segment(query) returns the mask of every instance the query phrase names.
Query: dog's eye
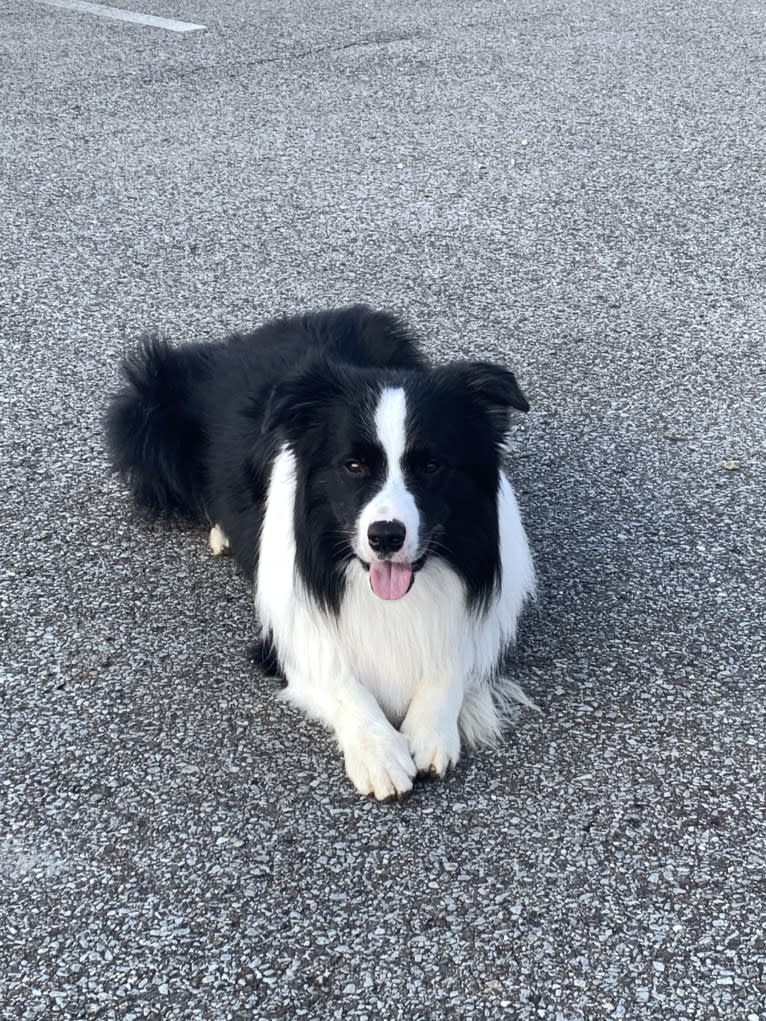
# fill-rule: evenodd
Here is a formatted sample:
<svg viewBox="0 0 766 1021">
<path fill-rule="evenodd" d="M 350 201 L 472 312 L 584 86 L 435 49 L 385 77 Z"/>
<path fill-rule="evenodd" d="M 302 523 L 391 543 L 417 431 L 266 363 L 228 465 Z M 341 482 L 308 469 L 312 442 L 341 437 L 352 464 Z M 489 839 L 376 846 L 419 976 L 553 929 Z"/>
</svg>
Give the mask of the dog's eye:
<svg viewBox="0 0 766 1021">
<path fill-rule="evenodd" d="M 425 473 L 429 474 L 433 474 L 439 471 L 441 466 L 439 463 L 434 460 L 428 460 L 424 465 L 424 469 Z"/>
<path fill-rule="evenodd" d="M 359 461 L 355 459 L 350 459 L 345 462 L 345 468 L 350 474 L 359 475 L 365 473 L 365 466 Z"/>
</svg>

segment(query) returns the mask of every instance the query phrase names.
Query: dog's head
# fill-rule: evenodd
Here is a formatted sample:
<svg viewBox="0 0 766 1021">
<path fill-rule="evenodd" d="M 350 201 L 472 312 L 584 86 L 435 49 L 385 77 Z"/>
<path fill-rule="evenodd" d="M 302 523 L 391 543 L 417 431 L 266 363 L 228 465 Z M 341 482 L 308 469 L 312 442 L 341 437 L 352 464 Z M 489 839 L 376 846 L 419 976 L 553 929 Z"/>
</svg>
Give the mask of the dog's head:
<svg viewBox="0 0 766 1021">
<path fill-rule="evenodd" d="M 301 532 L 298 561 L 305 580 L 316 589 L 315 577 L 356 557 L 368 572 L 372 593 L 384 600 L 402 599 L 416 582 L 417 571 L 432 557 L 446 558 L 465 580 L 470 594 L 489 570 L 494 582 L 498 566 L 496 508 L 500 451 L 507 432 L 510 409 L 528 410 L 528 404 L 510 370 L 482 362 L 466 362 L 415 372 L 368 371 L 319 362 L 274 388 L 263 428 L 280 431 L 295 453 L 297 467 L 296 526 Z"/>
</svg>

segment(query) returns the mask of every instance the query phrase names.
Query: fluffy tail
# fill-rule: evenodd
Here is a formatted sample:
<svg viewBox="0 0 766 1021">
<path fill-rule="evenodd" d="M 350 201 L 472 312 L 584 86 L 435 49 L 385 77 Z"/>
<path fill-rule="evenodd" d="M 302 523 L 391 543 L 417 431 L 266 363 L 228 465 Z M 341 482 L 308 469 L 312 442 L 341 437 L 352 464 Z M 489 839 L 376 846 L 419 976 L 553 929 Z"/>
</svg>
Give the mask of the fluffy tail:
<svg viewBox="0 0 766 1021">
<path fill-rule="evenodd" d="M 187 345 L 176 350 L 157 336 L 146 336 L 136 351 L 125 358 L 121 369 L 127 384 L 112 398 L 106 414 L 105 429 L 112 466 L 128 483 L 137 507 L 152 517 L 174 516 L 198 522 L 206 519 L 205 506 L 206 475 L 204 454 L 206 441 L 202 407 L 198 394 L 199 385 L 209 373 L 211 360 L 216 352 L 216 345 Z"/>
</svg>

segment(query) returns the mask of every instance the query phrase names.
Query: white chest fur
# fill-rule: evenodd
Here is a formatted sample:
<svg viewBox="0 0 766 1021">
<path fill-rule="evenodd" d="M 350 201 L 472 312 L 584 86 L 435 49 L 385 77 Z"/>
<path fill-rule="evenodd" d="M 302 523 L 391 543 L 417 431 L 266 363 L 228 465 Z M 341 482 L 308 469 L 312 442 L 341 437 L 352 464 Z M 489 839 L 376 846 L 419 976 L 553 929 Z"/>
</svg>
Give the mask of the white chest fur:
<svg viewBox="0 0 766 1021">
<path fill-rule="evenodd" d="M 452 569 L 444 561 L 431 560 L 416 574 L 412 590 L 398 601 L 382 601 L 371 590 L 367 573 L 358 562 L 351 562 L 347 575 L 347 587 L 337 626 L 337 640 L 354 675 L 374 696 L 392 722 L 399 723 L 405 715 L 415 690 L 422 684 L 459 673 L 466 679 L 472 667 L 475 621 L 465 614 L 463 585 Z"/>
</svg>

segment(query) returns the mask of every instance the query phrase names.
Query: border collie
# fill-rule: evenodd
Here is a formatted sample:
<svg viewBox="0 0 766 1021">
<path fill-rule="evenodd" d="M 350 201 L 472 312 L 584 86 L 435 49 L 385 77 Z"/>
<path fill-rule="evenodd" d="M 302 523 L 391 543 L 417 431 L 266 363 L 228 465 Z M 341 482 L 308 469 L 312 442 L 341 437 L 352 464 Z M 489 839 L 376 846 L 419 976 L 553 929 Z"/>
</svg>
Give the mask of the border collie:
<svg viewBox="0 0 766 1021">
<path fill-rule="evenodd" d="M 534 589 L 533 565 L 513 490 L 500 464 L 512 409 L 529 410 L 513 373 L 498 365 L 468 361 L 430 367 L 411 332 L 392 315 L 358 306 L 274 320 L 253 332 L 212 344 L 173 347 L 153 336 L 124 361 L 125 387 L 112 398 L 105 423 L 112 462 L 128 483 L 137 507 L 154 516 L 182 518 L 208 526 L 213 553 L 229 549 L 254 585 L 262 661 L 271 663 L 286 681 L 285 698 L 335 731 L 351 781 L 359 792 L 383 800 L 406 795 L 417 772 L 441 776 L 459 760 L 461 740 L 471 746 L 497 743 L 509 697 L 525 699 L 518 688 L 500 674 L 504 652 L 512 641 L 523 604 Z"/>
</svg>

